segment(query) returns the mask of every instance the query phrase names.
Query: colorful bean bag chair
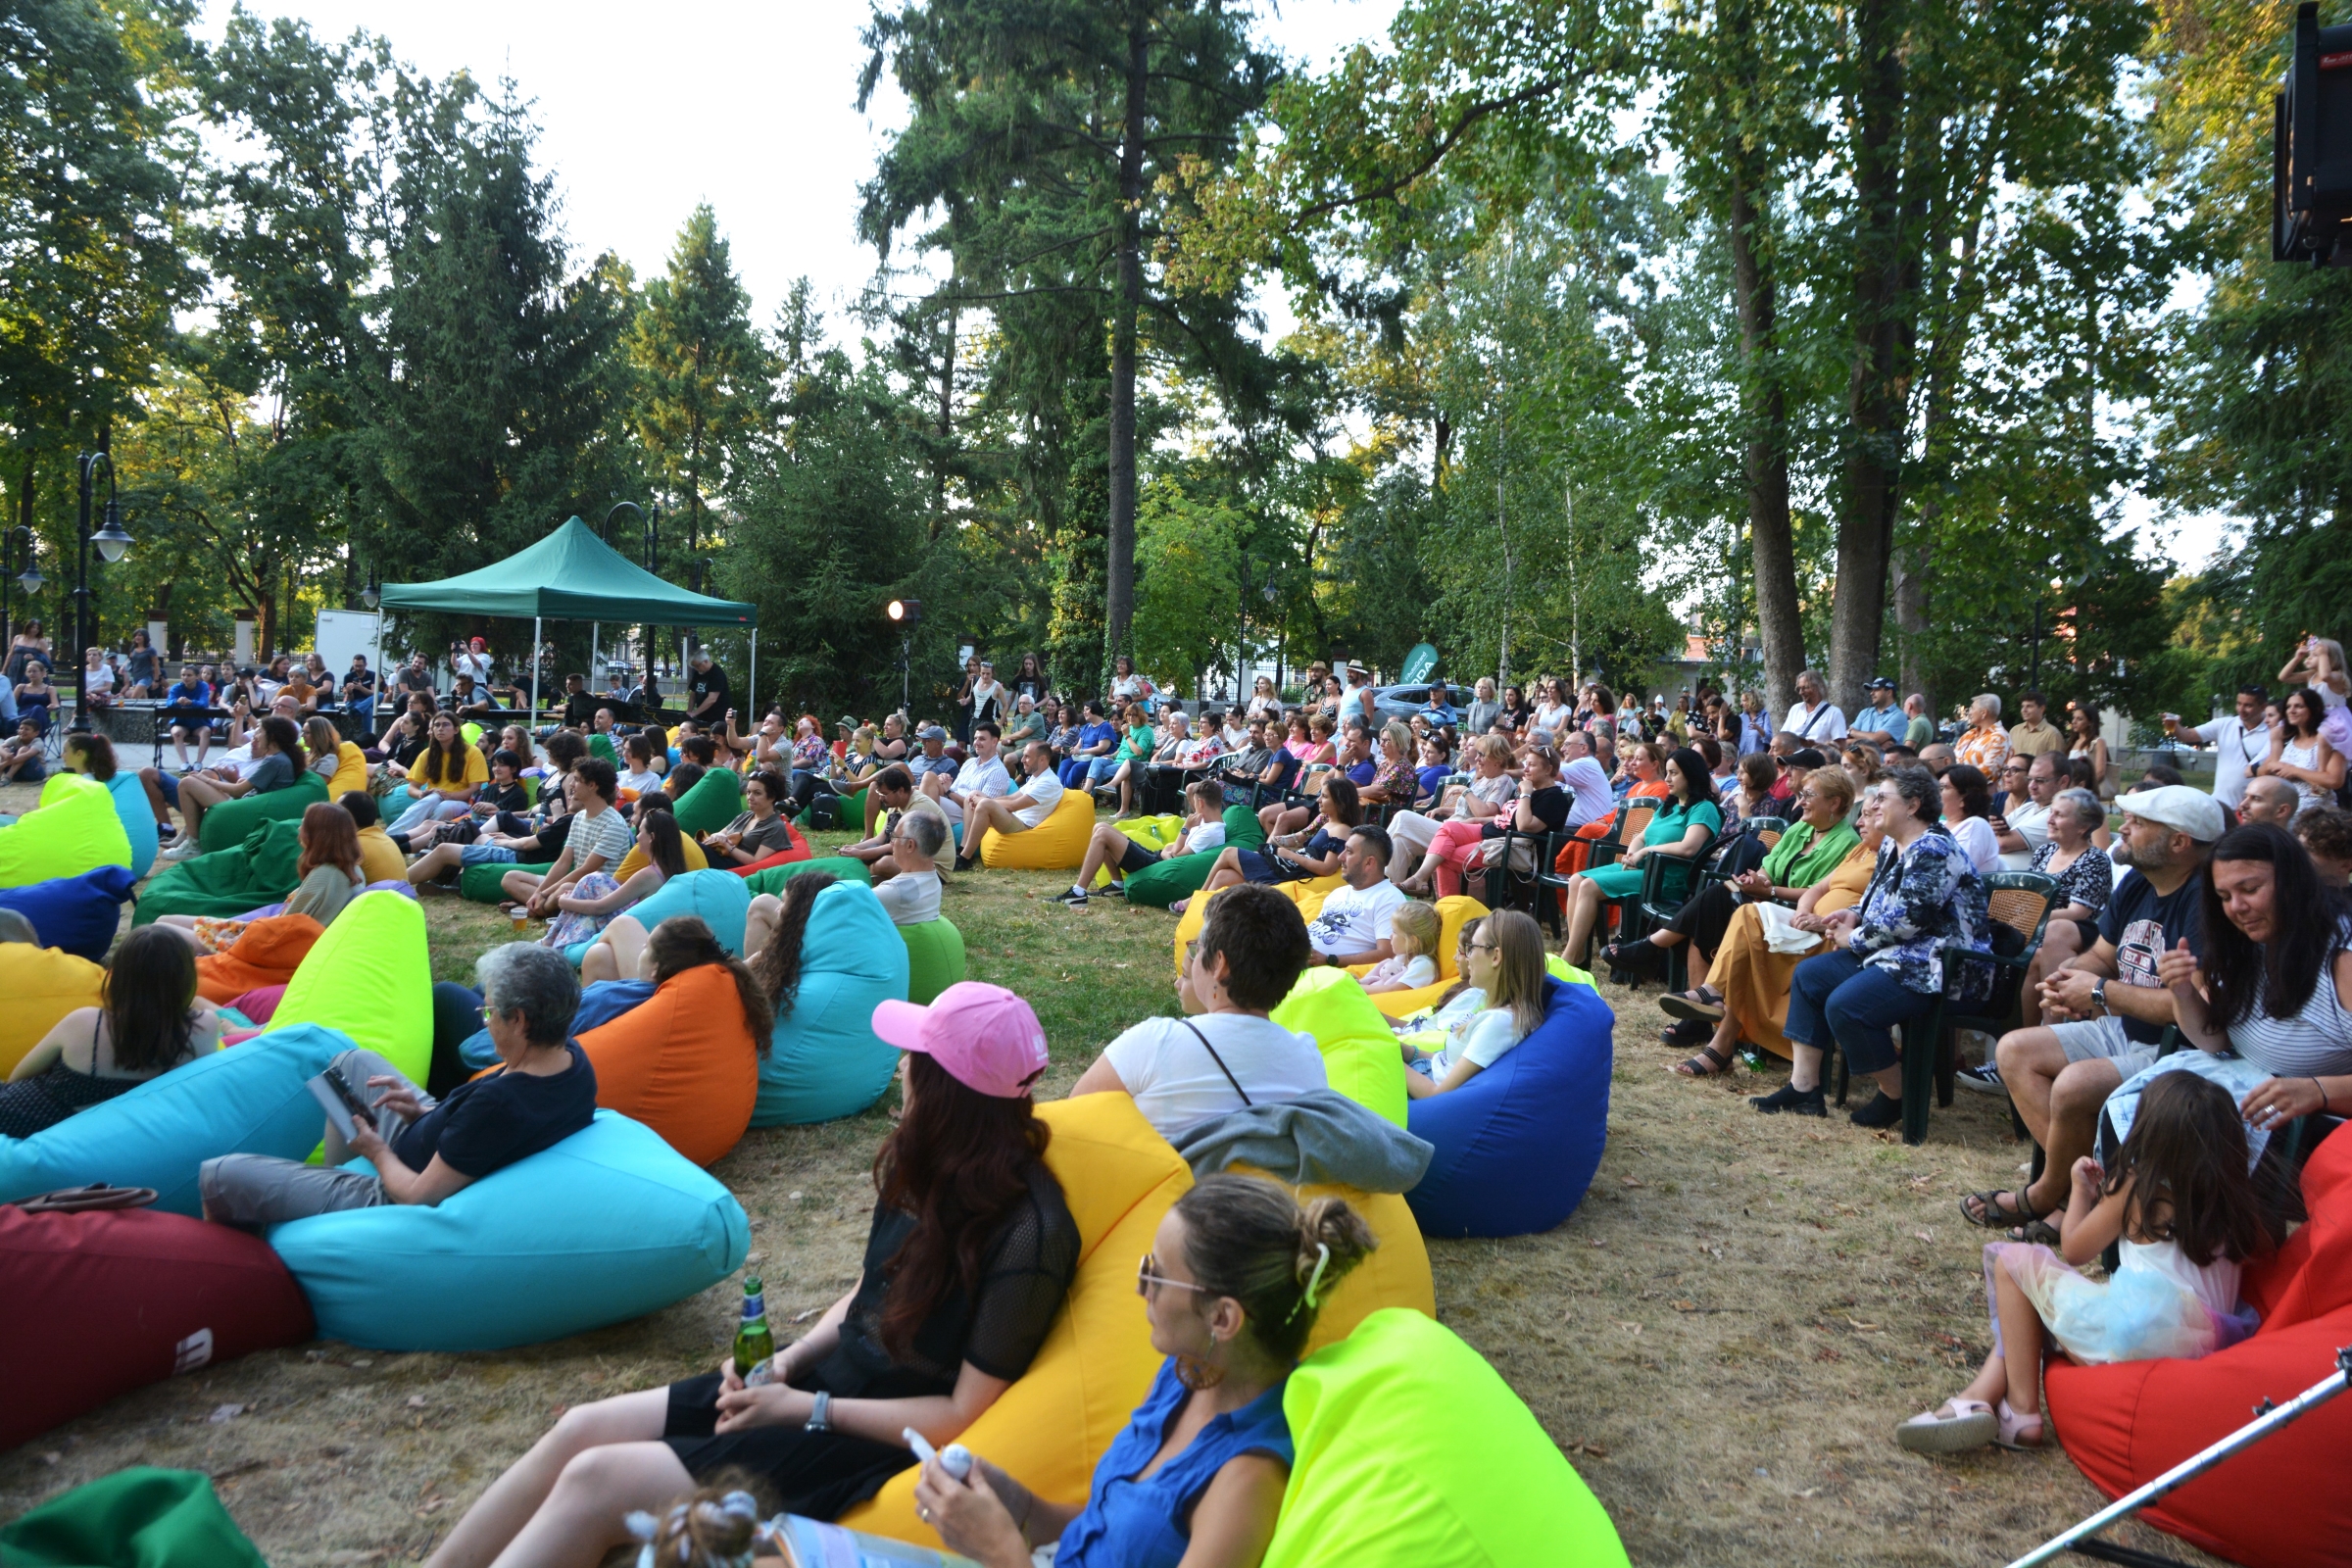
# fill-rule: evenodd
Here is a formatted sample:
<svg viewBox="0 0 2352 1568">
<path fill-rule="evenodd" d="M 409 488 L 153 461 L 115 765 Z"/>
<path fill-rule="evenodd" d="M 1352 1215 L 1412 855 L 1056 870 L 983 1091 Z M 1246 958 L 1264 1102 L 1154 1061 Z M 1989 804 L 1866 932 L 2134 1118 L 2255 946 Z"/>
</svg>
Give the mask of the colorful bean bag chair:
<svg viewBox="0 0 2352 1568">
<path fill-rule="evenodd" d="M 78 1007 L 101 1004 L 106 970 L 99 964 L 57 949 L 19 943 L 0 943 L 0 996 L 7 1004 L 0 1006 L 0 1079 L 5 1079 L 18 1063 L 68 1013 Z"/>
<path fill-rule="evenodd" d="M 1193 898 L 1180 918 L 1173 940 L 1173 962 L 1178 978 L 1182 976 L 1187 949 L 1199 937 L 1209 903 L 1225 890 L 1219 889 L 1202 896 Z M 1343 877 L 1336 875 L 1272 884 L 1300 907 L 1302 918 L 1311 920 L 1319 910 L 1324 896 L 1345 884 Z"/>
<path fill-rule="evenodd" d="M 710 1166 L 732 1150 L 748 1128 L 759 1086 L 758 1049 L 745 1020 L 734 975 L 721 965 L 706 964 L 684 971 L 662 983 L 645 1004 L 599 1027 L 575 1032 L 575 1039 L 596 1068 L 598 1104 L 645 1124 L 695 1165 Z"/>
<path fill-rule="evenodd" d="M 907 997 L 910 956 L 871 887 L 845 883 L 823 889 L 813 904 L 804 938 L 800 984 L 792 1009 L 778 1018 L 760 1074 L 760 1091 L 751 1125 L 760 1127 L 816 1122 L 856 1114 L 873 1103 L 888 1088 L 897 1069 L 899 1052 L 875 1036 L 870 1025 L 874 1008 L 881 1001 Z"/>
<path fill-rule="evenodd" d="M 283 983 L 256 988 L 231 1000 L 229 1006 L 256 1026 L 270 1022 L 286 989 Z"/>
<path fill-rule="evenodd" d="M 898 926 L 896 930 L 906 946 L 909 963 L 908 1001 L 926 1005 L 947 988 L 967 978 L 966 951 L 958 928 L 943 917 L 929 921 Z"/>
<path fill-rule="evenodd" d="M 724 867 L 738 875 L 747 876 L 755 872 L 774 866 L 805 861 L 812 858 L 812 850 L 797 824 L 787 818 L 786 825 L 792 843 L 790 848 L 760 858 L 746 865 Z"/>
<path fill-rule="evenodd" d="M 1162 908 L 1200 890 L 1222 849 L 1169 858 L 1125 878 L 1126 896 L 1129 903 Z M 1227 807 L 1222 816 L 1226 831 L 1225 847 L 1255 849 L 1263 844 L 1263 829 L 1254 812 L 1244 806 Z"/>
<path fill-rule="evenodd" d="M 0 1277 L 8 1281 L 9 1313 L 26 1332 L 0 1335 L 0 1385 L 10 1392 L 0 1403 L 0 1446 L 14 1446 L 123 1393 L 263 1348 L 301 1343 L 313 1337 L 311 1307 L 270 1247 L 244 1232 L 152 1209 L 32 1214 L 0 1204 Z"/>
<path fill-rule="evenodd" d="M 2283 1404 L 2331 1373 L 2338 1348 L 2352 1344 L 2352 1138 L 2339 1130 L 2310 1154 L 2301 1179 L 2310 1220 L 2273 1256 L 2245 1269 L 2241 1296 L 2263 1315 L 2252 1338 L 2200 1359 L 2140 1361 L 2088 1367 L 2054 1358 L 2044 1379 L 2056 1436 L 2083 1475 L 2111 1498 L 2135 1489 L 2247 1423 L 2262 1400 Z M 2352 1452 L 2352 1401 L 2341 1396 L 2223 1462 L 2140 1513 L 2140 1518 L 2230 1561 L 2272 1568 L 2339 1568 L 2352 1558 L 2352 1493 L 2345 1486 L 2347 1452 Z"/>
<path fill-rule="evenodd" d="M 585 738 L 588 755 L 601 758 L 618 767 L 620 762 L 619 755 L 611 737 L 603 733 L 592 733 Z"/>
<path fill-rule="evenodd" d="M 552 860 L 526 863 L 522 862 L 485 863 L 464 867 L 460 872 L 459 885 L 462 897 L 467 901 L 494 905 L 506 902 L 501 883 L 508 872 L 521 870 L 543 875 L 555 864 Z"/>
<path fill-rule="evenodd" d="M 872 875 L 866 863 L 851 856 L 817 858 L 802 861 L 781 864 L 755 871 L 745 877 L 746 886 L 756 895 L 763 893 L 781 896 L 785 883 L 795 876 L 807 871 L 825 871 L 844 881 L 871 885 Z"/>
<path fill-rule="evenodd" d="M 0 832 L 0 889 L 22 888 L 44 882 L 74 877 L 103 866 L 131 867 L 133 854 L 108 786 L 82 775 L 59 772 L 45 783 L 36 808 Z"/>
<path fill-rule="evenodd" d="M 200 1211 L 197 1169 L 204 1159 L 232 1152 L 255 1152 L 301 1160 L 319 1144 L 325 1117 L 305 1085 L 353 1041 L 328 1029 L 305 1026 L 274 1031 L 243 1046 L 204 1055 L 25 1139 L 0 1139 L 0 1204 L 63 1188 L 98 1183 L 157 1189 L 159 1208 L 192 1216 Z"/>
<path fill-rule="evenodd" d="M 1010 835 L 990 831 L 981 847 L 981 861 L 991 868 L 1039 869 L 1075 869 L 1082 864 L 1095 822 L 1095 802 L 1085 791 L 1067 790 L 1045 820 L 1027 832 Z"/>
<path fill-rule="evenodd" d="M 327 781 L 306 770 L 294 785 L 263 795 L 244 795 L 204 810 L 197 843 L 200 853 L 208 854 L 240 845 L 265 824 L 280 821 L 297 822 L 311 805 L 328 801 Z"/>
<path fill-rule="evenodd" d="M 263 1556 L 240 1532 L 215 1494 L 209 1475 L 140 1466 L 123 1469 L 50 1499 L 0 1530 L 0 1559 L 15 1568 L 269 1568 Z"/>
<path fill-rule="evenodd" d="M 134 881 L 145 879 L 152 870 L 159 852 L 159 825 L 145 788 L 135 771 L 120 770 L 105 783 L 125 834 L 131 853 L 130 868 Z"/>
<path fill-rule="evenodd" d="M 652 862 L 641 847 L 634 843 L 613 873 L 617 880 L 624 882 Z M 699 843 L 691 838 L 682 838 L 681 843 L 681 858 L 686 870 L 692 872 L 710 868 L 710 860 Z"/>
<path fill-rule="evenodd" d="M 743 879 L 723 870 L 704 869 L 668 879 L 657 892 L 624 912 L 650 932 L 663 920 L 675 915 L 701 917 L 731 956 L 741 956 L 745 938 L 746 917 L 753 895 Z"/>
<path fill-rule="evenodd" d="M 1468 896 L 1458 895 L 1436 901 L 1442 926 L 1436 959 L 1440 978 L 1433 985 L 1408 991 L 1381 993 L 1372 998 L 1377 1008 L 1389 1017 L 1404 1017 L 1435 1005 L 1460 977 L 1456 961 L 1461 928 L 1472 918 L 1482 917 L 1490 911 L 1482 902 Z M 1373 964 L 1352 966 L 1350 972 L 1361 975 L 1369 972 Z"/>
<path fill-rule="evenodd" d="M 368 788 L 368 765 L 363 749 L 355 743 L 343 740 L 337 746 L 337 767 L 327 783 L 327 796 L 330 801 L 339 801 L 344 794 L 355 791 L 365 793 Z"/>
<path fill-rule="evenodd" d="M 1603 1153 L 1611 1078 L 1613 1012 L 1591 986 L 1549 979 L 1546 986 L 1544 1022 L 1528 1038 L 1469 1082 L 1446 1094 L 1411 1102 L 1406 1127 L 1438 1150 L 1422 1181 L 1406 1196 L 1425 1235 L 1500 1237 L 1547 1232 L 1572 1214 L 1590 1184 Z"/>
<path fill-rule="evenodd" d="M 750 1244 L 748 1218 L 728 1189 L 674 1151 L 652 1130 L 613 1111 L 599 1109 L 591 1125 L 553 1147 L 480 1180 L 433 1206 L 388 1205 L 318 1215 L 272 1227 L 268 1239 L 298 1280 L 317 1316 L 318 1335 L 375 1349 L 444 1351 L 495 1350 L 555 1340 L 635 1318 L 706 1290 L 742 1266 Z"/>
<path fill-rule="evenodd" d="M 166 913 L 233 917 L 289 896 L 299 883 L 297 868 L 301 854 L 298 822 L 283 819 L 263 823 L 241 844 L 171 864 L 148 883 L 133 913 L 133 924 L 146 924 Z"/>
<path fill-rule="evenodd" d="M 1355 978 L 1341 970 L 1319 968 L 1303 971 L 1287 999 L 1269 1016 L 1282 1027 L 1312 1036 L 1321 1052 L 1331 1088 L 1400 1127 L 1405 1125 L 1407 1099 L 1401 1051 L 1387 1018 Z"/>
<path fill-rule="evenodd" d="M 270 1034 L 300 1026 L 319 1026 L 339 1032 L 354 1044 L 380 1054 L 414 1083 L 423 1084 L 430 1069 L 432 1047 L 432 978 L 422 907 L 414 900 L 386 892 L 363 893 L 349 904 L 296 968 L 270 1023 Z"/>
<path fill-rule="evenodd" d="M 676 801 L 675 813 L 680 830 L 691 839 L 721 830 L 742 811 L 740 776 L 725 768 L 713 768 L 709 770 Z"/>
<path fill-rule="evenodd" d="M 219 1004 L 232 1004 L 246 994 L 262 987 L 277 987 L 280 995 L 325 930 L 314 917 L 301 914 L 279 914 L 251 921 L 233 946 L 223 952 L 197 957 L 198 996 Z"/>
<path fill-rule="evenodd" d="M 1283 1402 L 1297 1456 L 1263 1568 L 1484 1568 L 1542 1564 L 1548 1568 L 1624 1568 L 1629 1558 L 1608 1516 L 1526 1405 L 1476 1350 L 1427 1315 L 1390 1308 L 1370 1314 L 1343 1341 L 1311 1352 L 1288 1380 Z"/>
<path fill-rule="evenodd" d="M 122 903 L 131 896 L 135 876 L 129 867 L 110 864 L 76 875 L 0 891 L 0 908 L 10 908 L 27 916 L 45 947 L 60 949 L 94 961 L 104 961 L 120 927 Z"/>
<path fill-rule="evenodd" d="M 1174 814 L 1162 813 L 1136 817 L 1112 823 L 1116 830 L 1145 850 L 1156 855 L 1179 841 L 1184 830 L 1184 817 Z M 1110 867 L 1100 868 L 1090 887 L 1098 889 L 1107 887 L 1111 880 Z"/>
</svg>

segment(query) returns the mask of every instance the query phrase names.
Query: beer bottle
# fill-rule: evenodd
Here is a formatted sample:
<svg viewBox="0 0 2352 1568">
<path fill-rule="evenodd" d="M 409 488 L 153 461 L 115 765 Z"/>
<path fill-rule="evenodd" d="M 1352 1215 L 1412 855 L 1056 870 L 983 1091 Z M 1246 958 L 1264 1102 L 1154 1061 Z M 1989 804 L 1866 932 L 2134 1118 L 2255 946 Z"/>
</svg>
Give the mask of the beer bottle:
<svg viewBox="0 0 2352 1568">
<path fill-rule="evenodd" d="M 737 1374 L 749 1381 L 755 1369 L 762 1368 L 775 1352 L 774 1338 L 766 1320 L 761 1280 L 757 1276 L 746 1276 L 740 1325 L 733 1346 L 733 1357 Z"/>
</svg>

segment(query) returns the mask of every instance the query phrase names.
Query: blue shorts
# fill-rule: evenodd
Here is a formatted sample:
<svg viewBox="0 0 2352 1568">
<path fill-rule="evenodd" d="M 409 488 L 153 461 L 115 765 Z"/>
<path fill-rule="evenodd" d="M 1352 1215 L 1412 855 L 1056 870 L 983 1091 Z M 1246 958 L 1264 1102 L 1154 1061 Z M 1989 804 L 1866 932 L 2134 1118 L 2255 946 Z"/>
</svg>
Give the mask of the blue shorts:
<svg viewBox="0 0 2352 1568">
<path fill-rule="evenodd" d="M 517 853 L 509 847 L 476 842 L 460 846 L 460 865 L 465 866 L 492 863 L 515 863 L 518 859 Z"/>
<path fill-rule="evenodd" d="M 158 769 L 158 780 L 160 791 L 167 803 L 176 808 L 179 802 L 179 780 L 176 775 Z"/>
</svg>

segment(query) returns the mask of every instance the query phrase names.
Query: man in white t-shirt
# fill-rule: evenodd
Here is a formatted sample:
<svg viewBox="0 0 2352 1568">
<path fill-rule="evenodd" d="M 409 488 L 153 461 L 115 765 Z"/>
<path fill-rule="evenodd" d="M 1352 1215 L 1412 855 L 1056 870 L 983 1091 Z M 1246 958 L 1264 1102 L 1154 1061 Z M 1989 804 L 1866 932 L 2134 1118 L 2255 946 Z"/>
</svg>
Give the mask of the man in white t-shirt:
<svg viewBox="0 0 2352 1568">
<path fill-rule="evenodd" d="M 2166 714 L 2163 721 L 2168 737 L 2193 747 L 2213 746 L 2217 759 L 2213 796 L 2234 811 L 2242 805 L 2248 778 L 2269 754 L 2270 734 L 2262 719 L 2268 693 L 2261 685 L 2241 686 L 2235 697 L 2235 712 L 2200 726 L 2184 727 L 2177 715 Z"/>
<path fill-rule="evenodd" d="M 1111 1041 L 1070 1091 L 1072 1096 L 1126 1092 L 1154 1128 L 1172 1141 L 1188 1127 L 1254 1105 L 1296 1101 L 1330 1087 L 1320 1052 L 1312 1038 L 1276 1025 L 1266 1015 L 1287 997 L 1312 956 L 1303 920 L 1292 901 L 1272 887 L 1246 883 L 1226 889 L 1210 901 L 1200 937 L 1190 953 L 1178 993 L 1189 1018 L 1147 1018 Z"/>
<path fill-rule="evenodd" d="M 950 830 L 944 816 L 935 812 L 909 811 L 901 819 L 893 839 L 890 860 L 895 874 L 874 884 L 876 894 L 896 925 L 912 925 L 940 918 L 942 886 L 935 859 L 950 840 Z"/>
<path fill-rule="evenodd" d="M 1066 790 L 1054 771 L 1051 749 L 1043 740 L 1032 740 L 1022 751 L 1023 777 L 1019 794 L 975 797 L 967 805 L 966 827 L 954 869 L 961 872 L 978 866 L 982 840 L 990 830 L 1008 837 L 1031 831 L 1043 823 L 1058 806 Z"/>
<path fill-rule="evenodd" d="M 2049 820 L 2059 789 L 2056 754 L 2045 752 L 2027 759 L 2013 755 L 2004 763 L 2005 770 L 2015 764 L 2026 764 L 2024 797 L 2007 800 L 1993 824 L 2001 853 L 1998 863 L 2003 870 L 2030 870 L 2034 856 L 2050 836 Z"/>
<path fill-rule="evenodd" d="M 961 763 L 952 778 L 940 771 L 927 772 L 921 779 L 923 791 L 937 801 L 952 822 L 961 827 L 970 808 L 978 801 L 1009 794 L 1011 781 L 999 753 L 1001 731 L 993 721 L 974 726 L 971 755 Z"/>
<path fill-rule="evenodd" d="M 1392 920 L 1407 896 L 1387 878 L 1387 867 L 1394 853 L 1394 844 L 1384 828 L 1368 824 L 1354 828 L 1342 855 L 1341 871 L 1348 885 L 1326 895 L 1320 910 L 1308 924 L 1308 936 L 1317 956 L 1315 962 L 1333 967 L 1383 961 L 1393 956 Z"/>
<path fill-rule="evenodd" d="M 1820 747 L 1845 736 L 1849 732 L 1842 710 L 1828 701 L 1826 683 L 1817 671 L 1807 669 L 1799 672 L 1795 684 L 1799 699 L 1789 710 L 1782 727 L 1783 732 L 1794 735 L 1801 745 Z"/>
<path fill-rule="evenodd" d="M 1571 805 L 1565 826 L 1570 832 L 1614 811 L 1616 804 L 1606 771 L 1593 755 L 1590 736 L 1582 730 L 1571 730 L 1559 740 L 1558 750 L 1562 760 L 1559 782 L 1570 793 Z"/>
</svg>

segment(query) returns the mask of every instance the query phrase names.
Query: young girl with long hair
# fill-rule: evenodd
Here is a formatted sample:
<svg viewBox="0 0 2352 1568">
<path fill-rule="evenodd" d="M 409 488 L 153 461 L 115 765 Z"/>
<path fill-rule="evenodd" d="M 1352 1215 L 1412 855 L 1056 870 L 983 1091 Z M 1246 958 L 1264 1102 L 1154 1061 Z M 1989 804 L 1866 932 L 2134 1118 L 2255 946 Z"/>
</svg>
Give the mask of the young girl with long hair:
<svg viewBox="0 0 2352 1568">
<path fill-rule="evenodd" d="M 2336 791 L 2344 785 L 2347 760 L 2321 734 L 2324 711 L 2320 698 L 2310 690 L 2290 691 L 2280 704 L 2280 721 L 2272 729 L 2270 753 L 2257 771 L 2292 782 L 2301 799 L 2297 814 L 2318 805 L 2333 804 Z"/>
<path fill-rule="evenodd" d="M 297 831 L 301 853 L 297 864 L 298 885 L 284 902 L 236 917 L 168 914 L 157 917 L 155 924 L 179 936 L 199 955 L 222 954 L 235 945 L 257 919 L 275 915 L 306 914 L 324 928 L 367 887 L 356 821 L 340 805 L 317 802 L 306 808 Z"/>
<path fill-rule="evenodd" d="M 1485 917 L 1477 936 L 1465 945 L 1463 980 L 1486 993 L 1485 1006 L 1449 1026 L 1443 1047 L 1426 1055 L 1405 1045 L 1405 1059 L 1414 1069 L 1405 1078 L 1409 1099 L 1426 1098 L 1459 1088 L 1526 1039 L 1544 1020 L 1546 988 L 1545 944 L 1541 926 L 1524 911 L 1505 909 Z"/>
<path fill-rule="evenodd" d="M 153 924 L 128 933 L 110 959 L 99 1005 L 70 1010 L 13 1068 L 0 1092 L 0 1136 L 25 1137 L 62 1121 L 74 1112 L 113 1098 L 217 1047 L 221 1022 L 213 1005 L 198 997 L 194 951 L 176 935 Z"/>
<path fill-rule="evenodd" d="M 593 941 L 613 916 L 654 895 L 670 877 L 682 875 L 686 869 L 681 832 L 664 797 L 656 796 L 640 804 L 636 847 L 644 852 L 649 863 L 622 883 L 615 872 L 599 869 L 583 876 L 554 900 L 557 913 L 541 943 L 556 950 Z"/>
</svg>

